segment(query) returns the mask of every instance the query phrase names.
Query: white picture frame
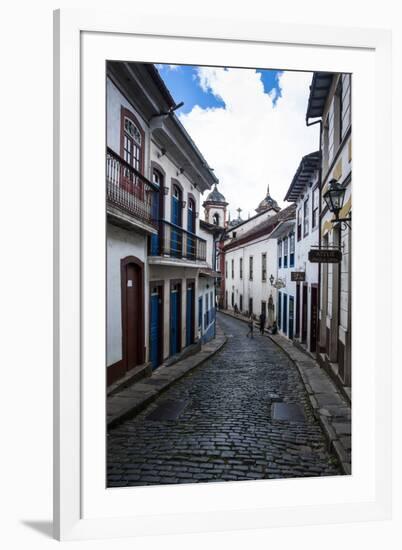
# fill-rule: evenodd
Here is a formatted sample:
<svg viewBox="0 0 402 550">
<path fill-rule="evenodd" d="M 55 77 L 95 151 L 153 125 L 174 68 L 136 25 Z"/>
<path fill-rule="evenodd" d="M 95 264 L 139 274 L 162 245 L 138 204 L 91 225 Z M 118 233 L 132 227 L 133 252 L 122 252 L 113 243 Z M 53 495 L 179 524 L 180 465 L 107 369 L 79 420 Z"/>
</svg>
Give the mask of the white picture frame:
<svg viewBox="0 0 402 550">
<path fill-rule="evenodd" d="M 391 344 L 379 347 L 378 342 L 390 342 L 389 331 L 382 319 L 391 318 L 391 297 L 377 292 L 382 288 L 380 267 L 392 263 L 388 237 L 391 233 L 390 211 L 376 208 L 375 189 L 381 184 L 381 201 L 391 204 L 391 35 L 386 31 L 280 24 L 262 20 L 141 16 L 103 11 L 64 10 L 54 12 L 54 70 L 55 121 L 54 150 L 55 212 L 54 415 L 54 536 L 61 540 L 238 529 L 373 520 L 391 517 L 391 422 L 383 423 L 382 418 L 391 419 Z M 104 284 L 105 203 L 102 182 L 104 178 L 104 87 L 101 76 L 106 59 L 128 59 L 136 61 L 248 66 L 302 70 L 331 70 L 354 73 L 352 102 L 353 112 L 354 227 L 353 286 L 353 471 L 350 477 L 259 481 L 189 486 L 105 489 L 105 467 Z M 87 127 L 93 128 L 94 139 L 88 140 Z"/>
</svg>

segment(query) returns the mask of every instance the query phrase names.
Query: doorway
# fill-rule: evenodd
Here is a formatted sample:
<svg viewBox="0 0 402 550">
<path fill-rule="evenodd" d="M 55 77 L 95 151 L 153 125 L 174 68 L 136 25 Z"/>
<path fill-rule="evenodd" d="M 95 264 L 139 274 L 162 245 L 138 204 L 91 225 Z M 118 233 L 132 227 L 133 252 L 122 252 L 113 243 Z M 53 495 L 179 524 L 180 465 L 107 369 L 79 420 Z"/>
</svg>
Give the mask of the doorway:
<svg viewBox="0 0 402 550">
<path fill-rule="evenodd" d="M 177 354 L 181 349 L 181 282 L 175 281 L 171 281 L 170 294 L 170 356 Z"/>
<path fill-rule="evenodd" d="M 150 286 L 150 359 L 153 369 L 157 368 L 163 361 L 163 310 L 164 312 L 163 303 L 163 282 L 153 282 Z"/>
<path fill-rule="evenodd" d="M 124 371 L 126 372 L 138 365 L 142 364 L 145 360 L 144 335 L 144 285 L 143 268 L 144 264 L 138 259 L 134 257 L 127 257 L 121 261 L 122 308 L 122 329 L 123 357 Z"/>
<path fill-rule="evenodd" d="M 314 352 L 316 351 L 318 336 L 318 290 L 317 286 L 311 285 L 311 298 L 310 321 L 310 351 Z"/>
<path fill-rule="evenodd" d="M 194 332 L 195 300 L 195 281 L 187 281 L 186 311 L 186 347 L 194 343 Z"/>
<path fill-rule="evenodd" d="M 308 288 L 307 283 L 303 283 L 302 296 L 302 342 L 305 343 L 307 342 L 307 327 L 308 311 L 307 307 L 308 293 Z"/>
</svg>

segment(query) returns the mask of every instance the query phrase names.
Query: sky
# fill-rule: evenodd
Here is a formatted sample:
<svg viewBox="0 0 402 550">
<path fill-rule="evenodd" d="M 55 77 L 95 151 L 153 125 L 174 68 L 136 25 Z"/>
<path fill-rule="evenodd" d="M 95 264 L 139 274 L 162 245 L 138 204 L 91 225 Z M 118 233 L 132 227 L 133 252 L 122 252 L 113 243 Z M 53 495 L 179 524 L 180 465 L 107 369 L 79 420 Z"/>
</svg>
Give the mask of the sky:
<svg viewBox="0 0 402 550">
<path fill-rule="evenodd" d="M 219 180 L 218 190 L 225 196 L 232 219 L 238 215 L 237 208 L 242 208 L 241 217 L 245 219 L 255 214 L 255 209 L 266 194 L 268 185 L 272 197 L 283 207 L 288 206 L 283 200 L 302 157 L 319 149 L 318 125 L 306 127 L 305 118 L 312 73 L 302 72 L 175 65 L 156 65 L 176 103 L 183 101 L 184 105 L 176 113 Z"/>
</svg>

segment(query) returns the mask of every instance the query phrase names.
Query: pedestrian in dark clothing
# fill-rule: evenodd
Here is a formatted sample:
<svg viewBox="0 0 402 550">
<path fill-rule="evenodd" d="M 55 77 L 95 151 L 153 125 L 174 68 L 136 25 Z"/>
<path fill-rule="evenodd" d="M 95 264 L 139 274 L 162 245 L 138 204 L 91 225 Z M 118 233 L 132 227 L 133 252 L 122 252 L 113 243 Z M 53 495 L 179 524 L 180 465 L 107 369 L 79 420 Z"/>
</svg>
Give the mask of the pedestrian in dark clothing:
<svg viewBox="0 0 402 550">
<path fill-rule="evenodd" d="M 248 322 L 248 326 L 249 330 L 246 336 L 252 338 L 253 338 L 253 327 L 254 329 L 253 319 L 251 315 Z"/>
<path fill-rule="evenodd" d="M 260 315 L 260 334 L 264 335 L 264 330 L 265 326 L 266 318 L 265 314 L 262 312 Z"/>
<path fill-rule="evenodd" d="M 234 313 L 237 314 L 238 314 L 238 309 L 237 302 L 234 306 Z"/>
<path fill-rule="evenodd" d="M 271 329 L 271 334 L 277 334 L 278 329 L 276 321 L 274 321 L 274 322 Z"/>
</svg>

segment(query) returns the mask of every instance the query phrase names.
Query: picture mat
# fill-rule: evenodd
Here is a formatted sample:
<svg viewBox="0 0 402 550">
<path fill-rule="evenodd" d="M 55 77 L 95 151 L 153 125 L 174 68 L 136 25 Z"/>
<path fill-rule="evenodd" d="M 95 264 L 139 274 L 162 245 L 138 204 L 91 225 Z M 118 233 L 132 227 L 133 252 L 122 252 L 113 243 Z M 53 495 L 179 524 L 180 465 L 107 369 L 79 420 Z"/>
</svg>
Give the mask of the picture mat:
<svg viewBox="0 0 402 550">
<path fill-rule="evenodd" d="M 105 302 L 100 299 L 105 296 L 105 191 L 101 184 L 105 179 L 103 155 L 105 150 L 105 59 L 194 65 L 243 66 L 269 67 L 304 70 L 321 69 L 323 54 L 326 60 L 322 69 L 353 73 L 353 145 L 354 179 L 353 236 L 355 242 L 358 234 L 360 204 L 359 181 L 365 181 L 365 196 L 369 195 L 370 185 L 374 189 L 374 169 L 367 163 L 359 168 L 358 154 L 362 139 L 367 158 L 374 159 L 374 143 L 368 134 L 365 139 L 356 130 L 355 122 L 360 111 L 369 112 L 374 109 L 374 95 L 360 90 L 374 90 L 372 66 L 373 56 L 367 51 L 336 51 L 331 48 L 324 53 L 314 48 L 216 42 L 204 42 L 193 40 L 184 48 L 181 39 L 154 38 L 127 36 L 108 36 L 90 33 L 83 33 L 83 192 L 84 204 L 91 204 L 90 216 L 84 215 L 83 282 L 83 303 L 86 314 L 83 320 L 83 334 L 84 348 L 83 375 L 84 387 L 92 386 L 91 397 L 84 399 L 83 465 L 84 471 L 83 516 L 89 517 L 156 513 L 160 502 L 160 512 L 166 511 L 166 501 L 169 500 L 169 512 L 195 512 L 237 509 L 247 504 L 257 507 L 353 502 L 373 498 L 374 490 L 372 473 L 374 465 L 373 410 L 370 406 L 374 377 L 374 357 L 363 343 L 367 339 L 374 340 L 373 325 L 363 321 L 366 317 L 369 321 L 372 304 L 362 297 L 368 310 L 360 323 L 354 323 L 353 332 L 353 431 L 353 475 L 321 479 L 294 479 L 193 485 L 105 489 L 105 380 L 104 376 L 105 356 Z M 356 268 L 362 248 L 353 243 L 353 281 L 360 280 Z M 354 305 L 359 302 L 360 289 L 353 288 Z M 360 411 L 365 408 L 366 412 L 362 415 L 363 422 L 359 422 Z M 358 391 L 363 383 L 365 392 Z M 354 307 L 353 320 L 357 313 Z"/>
</svg>

